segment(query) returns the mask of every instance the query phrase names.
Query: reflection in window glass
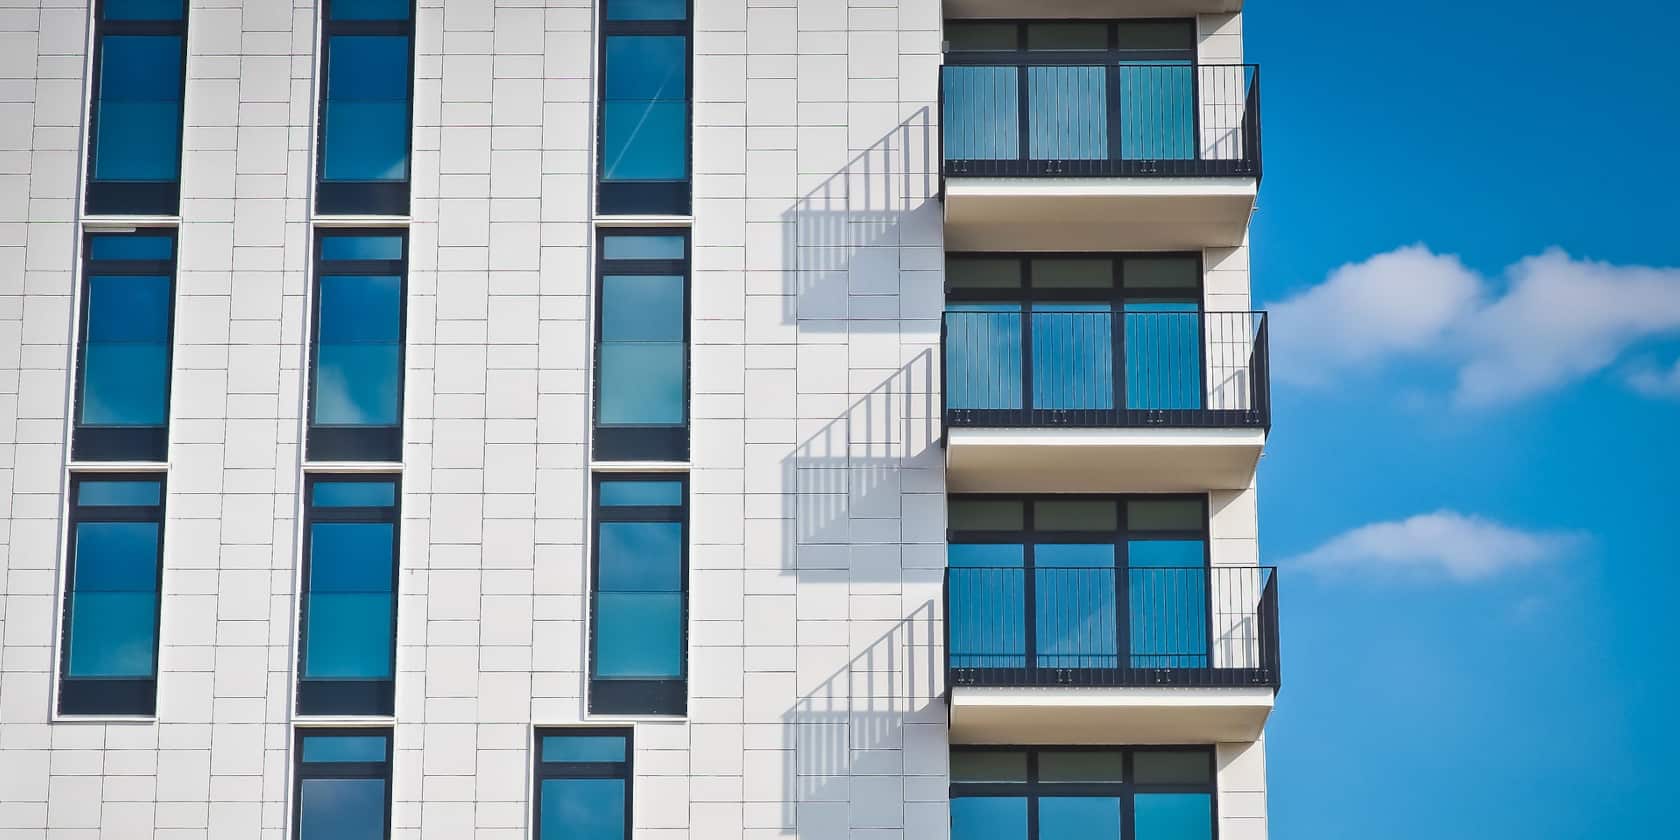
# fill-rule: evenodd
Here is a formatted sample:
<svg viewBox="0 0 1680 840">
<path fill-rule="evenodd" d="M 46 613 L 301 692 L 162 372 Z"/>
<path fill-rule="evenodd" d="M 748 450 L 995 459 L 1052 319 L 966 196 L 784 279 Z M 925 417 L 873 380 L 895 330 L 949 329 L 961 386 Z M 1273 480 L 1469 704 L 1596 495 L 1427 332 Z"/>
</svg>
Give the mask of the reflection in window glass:
<svg viewBox="0 0 1680 840">
<path fill-rule="evenodd" d="M 164 461 L 167 450 L 174 286 L 174 235 L 165 233 L 141 232 L 126 234 L 96 234 L 89 237 L 84 271 L 76 432 L 73 443 L 77 460 Z"/>
<path fill-rule="evenodd" d="M 1159 793 L 1138 793 L 1134 801 L 1135 840 L 1211 840 L 1213 836 L 1211 808 L 1212 798 L 1211 794 Z"/>
<path fill-rule="evenodd" d="M 408 215 L 409 209 L 410 154 L 412 133 L 413 45 L 414 25 L 411 0 L 331 0 L 324 19 L 318 163 L 317 210 L 323 214 Z"/>
<path fill-rule="evenodd" d="M 690 26 L 687 0 L 612 0 L 606 4 L 603 27 L 599 167 L 601 213 L 685 215 L 690 212 Z"/>
<path fill-rule="evenodd" d="M 102 215 L 135 214 L 170 215 L 178 214 L 184 83 L 184 45 L 188 29 L 182 0 L 105 0 L 92 6 L 100 14 L 96 22 L 91 103 L 88 128 L 90 146 L 86 208 L 89 213 Z"/>
<path fill-rule="evenodd" d="M 950 803 L 951 815 L 951 835 L 954 840 L 1028 840 L 1027 799 L 1023 797 L 953 797 Z"/>
<path fill-rule="evenodd" d="M 405 234 L 399 231 L 324 233 L 320 236 L 316 283 L 310 410 L 309 456 L 315 461 L 395 461 L 401 458 L 403 339 L 405 312 Z"/>
<path fill-rule="evenodd" d="M 306 510 L 306 551 L 304 576 L 299 705 L 302 714 L 389 714 L 392 707 L 395 645 L 397 542 L 397 481 L 386 477 L 363 478 L 320 476 L 310 478 L 310 505 Z"/>
<path fill-rule="evenodd" d="M 630 809 L 630 779 L 627 758 L 630 751 L 629 730 L 577 729 L 573 730 L 538 730 L 538 741 L 541 746 L 536 763 L 536 820 L 539 840 L 629 840 L 627 815 Z"/>
<path fill-rule="evenodd" d="M 601 460 L 673 461 L 687 459 L 689 324 L 687 242 L 686 235 L 640 232 L 615 232 L 602 234 L 598 304 L 595 419 L 596 423 L 595 454 Z"/>
<path fill-rule="evenodd" d="M 296 806 L 297 840 L 386 840 L 389 830 L 390 730 L 349 730 L 311 729 L 298 731 Z"/>
<path fill-rule="evenodd" d="M 1121 810 L 1119 797 L 1071 797 L 1045 796 L 1038 799 L 1039 819 L 1039 837 L 1044 838 L 1078 838 L 1082 840 L 1121 840 Z"/>
<path fill-rule="evenodd" d="M 685 636 L 687 571 L 685 483 L 669 476 L 597 476 L 592 605 L 591 708 L 598 713 L 679 713 L 686 700 Z M 676 499 L 668 491 L 677 484 Z"/>
<path fill-rule="evenodd" d="M 68 564 L 64 610 L 60 711 L 65 714 L 151 715 L 155 710 L 163 513 L 163 478 L 159 475 L 101 475 L 90 480 L 72 475 Z"/>
<path fill-rule="evenodd" d="M 980 838 L 1024 840 L 1030 836 L 1047 840 L 1123 840 L 1212 840 L 1214 797 L 1211 748 L 1162 750 L 1109 747 L 1097 749 L 1046 748 L 1004 752 L 987 749 L 956 747 L 951 751 L 950 809 L 953 840 Z M 1139 770 L 1136 780 L 1123 778 L 1128 760 Z M 1177 765 L 1163 774 L 1156 762 Z"/>
</svg>

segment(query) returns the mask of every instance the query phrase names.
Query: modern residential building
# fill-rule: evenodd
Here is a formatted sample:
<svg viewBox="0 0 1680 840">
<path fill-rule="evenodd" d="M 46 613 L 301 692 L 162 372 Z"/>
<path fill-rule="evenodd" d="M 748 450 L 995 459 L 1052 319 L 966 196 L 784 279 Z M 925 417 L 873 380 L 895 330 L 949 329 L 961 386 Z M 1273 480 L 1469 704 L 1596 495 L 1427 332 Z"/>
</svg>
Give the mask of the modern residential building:
<svg viewBox="0 0 1680 840">
<path fill-rule="evenodd" d="M 1247 231 L 1261 176 L 1259 72 L 1243 60 L 1241 0 L 11 0 L 0 17 L 0 840 L 744 839 L 865 840 L 1262 840 L 1267 836 L 1264 729 L 1279 684 L 1278 579 L 1258 553 L 1254 474 L 1269 428 L 1266 319 L 1250 307 Z"/>
</svg>

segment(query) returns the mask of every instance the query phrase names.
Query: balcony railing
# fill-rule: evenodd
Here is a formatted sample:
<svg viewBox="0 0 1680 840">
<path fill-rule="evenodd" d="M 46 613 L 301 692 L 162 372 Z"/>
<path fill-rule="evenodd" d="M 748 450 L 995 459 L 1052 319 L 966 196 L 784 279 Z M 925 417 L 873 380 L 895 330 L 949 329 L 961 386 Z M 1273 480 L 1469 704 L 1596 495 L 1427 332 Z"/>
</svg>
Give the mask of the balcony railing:
<svg viewBox="0 0 1680 840">
<path fill-rule="evenodd" d="M 941 70 L 941 125 L 945 176 L 1046 177 L 1261 177 L 1259 70 L 1256 65 L 1124 64 L 1096 65 L 1060 64 L 963 64 L 945 65 Z"/>
<path fill-rule="evenodd" d="M 945 422 L 948 427 L 1028 428 L 1045 427 L 1131 428 L 1148 427 L 1209 428 L 1270 428 L 1267 323 L 1264 312 L 1064 311 L 962 311 L 945 313 L 943 331 Z"/>
<path fill-rule="evenodd" d="M 1276 687 L 1280 686 L 1277 574 L 1273 567 L 1039 567 L 954 567 L 946 569 L 945 590 L 948 685 L 988 687 L 1094 686 L 1099 687 Z"/>
</svg>

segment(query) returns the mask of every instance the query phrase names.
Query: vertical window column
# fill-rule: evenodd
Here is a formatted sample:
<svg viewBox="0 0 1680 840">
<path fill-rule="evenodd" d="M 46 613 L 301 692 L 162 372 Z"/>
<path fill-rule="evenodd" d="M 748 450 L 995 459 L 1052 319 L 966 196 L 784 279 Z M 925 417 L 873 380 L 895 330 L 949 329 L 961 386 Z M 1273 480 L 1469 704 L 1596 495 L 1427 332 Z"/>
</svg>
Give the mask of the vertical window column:
<svg viewBox="0 0 1680 840">
<path fill-rule="evenodd" d="M 691 211 L 691 23 L 690 0 L 604 0 L 602 66 L 600 75 L 599 164 L 599 212 L 610 215 L 688 215 Z"/>
<path fill-rule="evenodd" d="M 304 556 L 298 699 L 299 715 L 393 715 L 394 699 L 399 480 L 393 476 L 311 476 L 306 483 Z"/>
<path fill-rule="evenodd" d="M 390 833 L 392 740 L 389 729 L 299 729 L 294 750 L 296 758 L 294 840 L 384 840 Z"/>
<path fill-rule="evenodd" d="M 84 252 L 72 459 L 78 461 L 165 461 L 167 455 L 176 243 L 174 231 L 155 230 L 121 234 L 89 234 Z"/>
<path fill-rule="evenodd" d="M 631 820 L 631 729 L 554 729 L 537 731 L 535 818 L 537 829 L 536 840 L 629 840 Z"/>
<path fill-rule="evenodd" d="M 71 475 L 69 533 L 60 672 L 59 712 L 66 715 L 151 716 L 156 712 L 157 657 L 162 567 L 164 480 L 163 474 Z"/>
<path fill-rule="evenodd" d="M 337 215 L 407 215 L 409 211 L 412 120 L 414 0 L 324 0 L 321 115 L 318 140 L 319 174 L 317 208 L 319 213 Z"/>
<path fill-rule="evenodd" d="M 609 461 L 686 461 L 689 456 L 689 241 L 687 233 L 664 230 L 613 230 L 601 234 L 596 321 L 597 327 L 594 458 Z"/>
<path fill-rule="evenodd" d="M 176 215 L 179 211 L 180 176 L 186 30 L 185 0 L 99 0 L 95 5 L 96 21 L 91 109 L 89 115 L 89 178 L 85 208 L 89 214 Z"/>
<path fill-rule="evenodd" d="M 400 461 L 402 456 L 402 425 L 406 288 L 406 232 L 401 230 L 322 230 L 318 235 L 312 339 L 307 456 L 311 461 Z"/>
<path fill-rule="evenodd" d="M 680 715 L 686 712 L 686 640 L 688 573 L 686 477 L 665 475 L 598 475 L 595 489 L 589 710 L 595 714 L 643 714 Z"/>
</svg>

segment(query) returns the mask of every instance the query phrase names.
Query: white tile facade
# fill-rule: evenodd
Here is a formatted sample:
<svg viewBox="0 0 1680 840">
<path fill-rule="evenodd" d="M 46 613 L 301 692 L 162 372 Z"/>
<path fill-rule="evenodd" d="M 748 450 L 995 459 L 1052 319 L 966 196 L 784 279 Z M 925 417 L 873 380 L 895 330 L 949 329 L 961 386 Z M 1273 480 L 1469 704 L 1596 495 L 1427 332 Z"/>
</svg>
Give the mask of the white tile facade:
<svg viewBox="0 0 1680 840">
<path fill-rule="evenodd" d="M 641 840 L 759 838 L 937 840 L 948 833 L 948 751 L 939 625 L 945 504 L 937 387 L 943 258 L 937 139 L 940 0 L 695 0 L 690 702 L 686 720 L 635 722 L 635 836 Z M 0 840 L 289 838 L 303 406 L 319 13 L 310 0 L 191 0 L 158 716 L 155 722 L 52 721 L 61 566 L 89 28 L 87 0 L 0 0 Z M 585 723 L 596 19 L 592 0 L 419 0 L 417 33 L 393 834 L 405 840 L 530 838 L 531 727 Z M 1221 840 L 1265 838 L 1264 751 L 1259 743 L 1219 746 Z M 1254 564 L 1258 556 L 1253 490 L 1214 496 L 1215 563 Z M 1248 308 L 1247 248 L 1207 251 L 1209 309 Z M 1206 61 L 1241 60 L 1240 16 L 1215 15 L 1200 21 Z"/>
</svg>

